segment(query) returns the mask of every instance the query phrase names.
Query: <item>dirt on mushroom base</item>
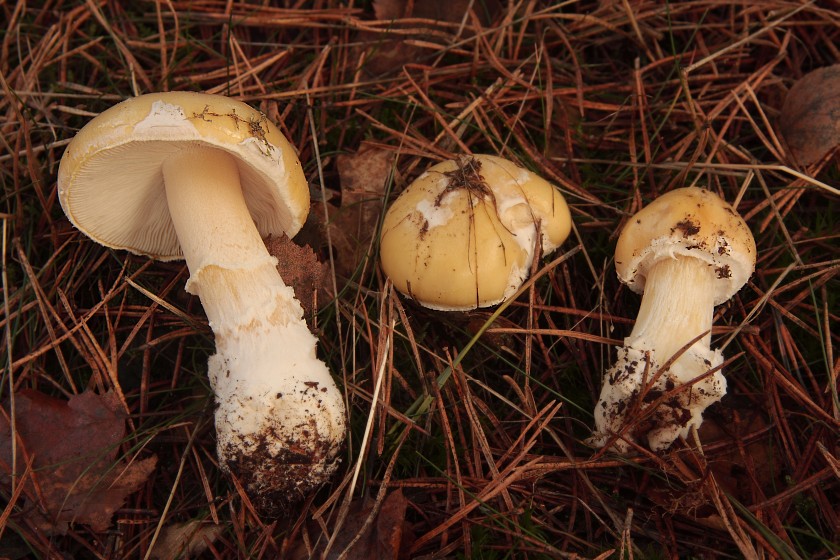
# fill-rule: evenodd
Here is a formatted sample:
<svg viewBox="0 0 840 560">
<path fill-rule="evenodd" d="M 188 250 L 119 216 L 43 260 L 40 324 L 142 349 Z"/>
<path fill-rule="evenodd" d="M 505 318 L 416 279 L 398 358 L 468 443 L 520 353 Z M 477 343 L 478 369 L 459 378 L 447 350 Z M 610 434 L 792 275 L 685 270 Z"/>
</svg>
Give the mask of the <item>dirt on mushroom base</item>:
<svg viewBox="0 0 840 560">
<path fill-rule="evenodd" d="M 216 396 L 215 420 L 217 437 L 217 452 L 220 468 L 238 479 L 252 503 L 268 518 L 281 514 L 291 503 L 300 501 L 327 481 L 337 468 L 345 434 L 344 406 L 337 388 L 325 365 L 317 359 L 308 337 L 311 333 L 301 319 L 284 332 L 271 331 L 264 337 L 250 337 L 251 347 L 237 347 L 240 359 L 230 360 L 230 338 L 217 338 L 217 354 L 209 359 L 208 374 Z"/>
<path fill-rule="evenodd" d="M 716 354 L 714 362 L 688 349 L 680 359 L 701 362 L 705 367 L 701 368 L 683 363 L 673 363 L 664 368 L 650 352 L 631 347 L 620 348 L 617 362 L 607 371 L 606 380 L 614 390 L 608 399 L 600 399 L 595 414 L 602 416 L 604 429 L 593 436 L 592 443 L 603 444 L 614 434 L 623 434 L 626 440 L 645 444 L 655 452 L 667 446 L 679 436 L 686 436 L 692 425 L 699 427 L 702 422 L 703 413 L 707 407 L 719 401 L 726 392 L 726 380 L 720 373 L 721 355 Z M 704 371 L 696 380 L 686 379 L 683 371 Z M 630 445 L 619 439 L 614 445 L 622 452 L 629 451 Z"/>
<path fill-rule="evenodd" d="M 290 506 L 300 501 L 323 484 L 336 470 L 340 462 L 336 457 L 337 452 L 326 437 L 318 433 L 316 420 L 310 419 L 308 430 L 302 427 L 296 432 L 303 435 L 305 439 L 286 436 L 269 424 L 262 432 L 243 436 L 219 446 L 218 455 L 227 459 L 221 467 L 238 479 L 247 493 L 254 507 L 263 515 L 274 518 L 287 515 L 291 510 Z M 282 447 L 282 451 L 276 452 L 278 441 Z"/>
</svg>

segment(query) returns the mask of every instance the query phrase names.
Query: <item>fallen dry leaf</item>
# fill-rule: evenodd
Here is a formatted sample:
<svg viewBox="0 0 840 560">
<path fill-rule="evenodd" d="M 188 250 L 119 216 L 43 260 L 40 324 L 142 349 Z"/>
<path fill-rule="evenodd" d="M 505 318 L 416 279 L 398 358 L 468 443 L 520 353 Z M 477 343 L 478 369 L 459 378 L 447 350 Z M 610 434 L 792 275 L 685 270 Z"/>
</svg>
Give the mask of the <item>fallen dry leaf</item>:
<svg viewBox="0 0 840 560">
<path fill-rule="evenodd" d="M 350 511 L 335 537 L 327 556 L 323 556 L 324 545 L 313 551 L 307 551 L 301 546 L 291 554 L 291 560 L 301 560 L 314 557 L 330 560 L 336 560 L 340 557 L 346 560 L 397 560 L 405 558 L 414 538 L 408 523 L 405 518 L 409 502 L 399 488 L 384 498 L 378 512 L 373 512 L 374 501 L 369 499 L 363 500 L 355 500 L 350 506 Z M 372 514 L 376 517 L 369 519 Z"/>
<path fill-rule="evenodd" d="M 304 316 L 312 329 L 312 318 L 320 306 L 325 305 L 329 299 L 328 268 L 326 264 L 319 261 L 317 256 L 310 246 L 300 246 L 283 234 L 279 237 L 271 236 L 264 240 L 269 253 L 278 259 L 278 271 L 285 284 L 292 287 L 296 296 L 304 310 Z"/>
<path fill-rule="evenodd" d="M 796 82 L 787 95 L 780 114 L 780 129 L 789 150 L 795 161 L 806 166 L 818 162 L 830 152 L 840 146 L 840 63 L 812 71 Z"/>
<path fill-rule="evenodd" d="M 151 553 L 151 557 L 160 560 L 175 560 L 179 558 L 192 558 L 201 554 L 214 542 L 218 539 L 224 529 L 221 525 L 207 524 L 197 520 L 192 520 L 185 523 L 177 523 L 164 528 Z"/>
<path fill-rule="evenodd" d="M 383 202 L 383 196 L 394 168 L 394 152 L 363 143 L 357 152 L 353 154 L 342 154 L 335 158 L 341 184 L 341 195 L 342 207 L 353 206 L 358 206 L 361 221 L 365 224 L 375 223 L 379 218 Z"/>
<path fill-rule="evenodd" d="M 127 462 L 116 459 L 120 444 L 125 434 L 125 418 L 116 395 L 112 392 L 101 395 L 88 391 L 65 400 L 54 398 L 33 390 L 21 390 L 15 396 L 17 443 L 17 466 L 20 473 L 28 460 L 32 460 L 32 477 L 25 480 L 23 514 L 28 521 L 47 533 L 64 533 L 71 523 L 87 524 L 96 532 L 108 530 L 114 512 L 123 505 L 128 495 L 138 490 L 155 468 L 157 457 Z M 12 465 L 12 438 L 9 413 L 7 404 L 0 413 L 0 483 L 9 484 Z"/>
<path fill-rule="evenodd" d="M 334 251 L 337 273 L 342 276 L 350 277 L 366 257 L 384 206 L 384 193 L 394 171 L 394 152 L 363 143 L 359 150 L 353 154 L 344 154 L 337 157 L 337 166 L 341 189 L 341 207 L 329 205 L 329 218 L 327 222 Z"/>
<path fill-rule="evenodd" d="M 751 504 L 756 502 L 757 492 L 776 486 L 779 467 L 773 459 L 773 442 L 767 421 L 761 412 L 750 405 L 746 399 L 738 400 L 732 395 L 728 395 L 725 400 L 728 404 L 717 403 L 705 411 L 702 425 L 698 429 L 698 436 L 703 446 L 703 461 L 706 467 L 698 469 L 696 478 L 689 475 L 683 486 L 672 485 L 668 483 L 653 485 L 647 490 L 646 497 L 670 514 L 682 513 L 710 525 L 716 523 L 716 507 L 709 492 L 708 474 L 714 475 L 715 488 L 732 496 L 742 503 Z M 662 458 L 667 461 L 683 462 L 685 450 L 676 450 Z M 677 472 L 686 467 L 671 467 Z"/>
<path fill-rule="evenodd" d="M 494 329 L 505 328 L 509 328 L 514 329 L 519 327 L 519 324 L 504 316 L 499 316 L 494 319 L 492 323 L 482 335 L 482 342 L 484 347 L 489 347 L 489 351 L 494 355 L 506 349 L 518 354 L 520 344 L 517 336 L 511 333 L 504 333 L 494 332 Z M 466 314 L 467 322 L 465 329 L 472 336 L 476 335 L 486 324 L 491 317 L 493 313 L 482 311 L 473 311 Z"/>
<path fill-rule="evenodd" d="M 455 30 L 452 26 L 435 25 L 440 22 L 452 24 L 470 23 L 468 12 L 471 5 L 482 23 L 487 24 L 500 10 L 501 4 L 495 0 L 490 0 L 480 3 L 469 0 L 425 0 L 421 2 L 414 0 L 374 0 L 373 7 L 375 18 L 380 21 L 393 21 L 387 33 L 362 32 L 359 41 L 366 53 L 364 70 L 370 74 L 377 75 L 397 70 L 407 63 L 419 61 L 423 55 L 435 52 L 422 48 L 411 42 L 418 39 L 427 42 L 436 42 L 443 46 L 450 44 L 456 39 Z M 409 24 L 413 30 L 422 29 L 424 33 L 393 33 L 392 30 L 401 27 L 401 20 L 410 18 L 415 21 Z M 462 38 L 472 35 L 465 28 L 462 32 Z M 423 25 L 418 25 L 416 20 L 426 20 Z"/>
<path fill-rule="evenodd" d="M 773 486 L 779 467 L 774 460 L 774 451 L 772 437 L 768 422 L 761 412 L 746 405 L 737 410 L 720 405 L 705 414 L 704 421 L 698 430 L 698 435 L 703 443 L 710 471 L 714 474 L 720 487 L 743 503 L 753 503 L 752 492 L 756 489 L 765 489 Z"/>
<path fill-rule="evenodd" d="M 460 22 L 473 2 L 469 0 L 430 0 L 423 2 L 417 2 L 413 0 L 374 0 L 373 5 L 374 14 L 378 20 L 396 20 L 410 17 L 414 18 L 448 22 Z"/>
</svg>

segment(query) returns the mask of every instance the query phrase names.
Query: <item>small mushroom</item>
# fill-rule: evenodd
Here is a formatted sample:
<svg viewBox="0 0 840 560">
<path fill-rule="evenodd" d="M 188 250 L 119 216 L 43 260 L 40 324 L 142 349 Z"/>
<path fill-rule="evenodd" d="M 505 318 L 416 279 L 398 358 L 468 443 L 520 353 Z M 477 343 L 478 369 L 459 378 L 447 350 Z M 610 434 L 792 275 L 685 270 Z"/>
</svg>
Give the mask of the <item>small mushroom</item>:
<svg viewBox="0 0 840 560">
<path fill-rule="evenodd" d="M 539 240 L 545 254 L 552 252 L 569 236 L 571 219 L 567 204 L 558 189 L 537 175 L 503 158 L 487 155 L 475 155 L 442 162 L 431 167 L 404 190 L 387 211 L 382 228 L 380 254 L 383 271 L 393 282 L 396 289 L 424 306 L 439 310 L 467 310 L 498 304 L 513 295 L 528 276 Z"/>
<path fill-rule="evenodd" d="M 270 513 L 316 488 L 336 470 L 345 431 L 345 403 L 324 363 L 316 357 L 316 338 L 309 332 L 291 287 L 285 285 L 276 268 L 277 260 L 268 253 L 261 236 L 286 234 L 292 236 L 301 228 L 309 209 L 308 186 L 295 150 L 267 117 L 245 104 L 219 95 L 173 92 L 146 95 L 124 101 L 97 116 L 76 135 L 63 154 L 58 175 L 58 198 L 71 223 L 100 244 L 161 260 L 185 259 L 190 273 L 185 290 L 199 296 L 215 336 L 216 352 L 209 360 L 208 373 L 217 403 L 215 415 L 220 467 L 237 475 L 257 506 Z"/>
<path fill-rule="evenodd" d="M 686 436 L 692 426 L 700 426 L 704 409 L 722 398 L 726 391 L 726 382 L 719 367 L 723 361 L 722 352 L 710 348 L 714 307 L 731 298 L 746 282 L 754 270 L 756 259 L 755 241 L 746 223 L 725 201 L 707 190 L 692 187 L 674 190 L 661 196 L 630 219 L 618 238 L 615 256 L 617 276 L 634 291 L 643 294 L 639 313 L 631 333 L 618 350 L 618 360 L 605 372 L 600 396 L 594 412 L 596 430 L 590 442 L 599 448 L 610 442 L 618 452 L 627 453 L 631 443 L 645 436 L 651 450 L 664 450 L 677 438 Z M 622 429 L 640 414 L 647 416 L 633 430 L 623 434 Z M 672 359 L 668 369 L 662 367 Z"/>
</svg>

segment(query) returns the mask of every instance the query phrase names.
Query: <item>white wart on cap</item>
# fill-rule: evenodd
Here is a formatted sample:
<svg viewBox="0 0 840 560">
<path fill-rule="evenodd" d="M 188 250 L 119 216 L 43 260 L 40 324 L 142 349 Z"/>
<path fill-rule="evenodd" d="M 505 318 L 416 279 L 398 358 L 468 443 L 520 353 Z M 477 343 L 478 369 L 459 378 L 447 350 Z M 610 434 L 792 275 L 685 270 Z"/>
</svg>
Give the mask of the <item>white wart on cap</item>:
<svg viewBox="0 0 840 560">
<path fill-rule="evenodd" d="M 687 435 L 692 426 L 700 426 L 704 409 L 721 399 L 726 392 L 726 382 L 719 367 L 723 360 L 720 351 L 710 349 L 714 306 L 726 301 L 745 284 L 755 267 L 756 245 L 748 226 L 732 207 L 715 194 L 703 189 L 691 187 L 672 191 L 658 198 L 631 218 L 621 233 L 616 248 L 616 270 L 620 280 L 644 296 L 633 330 L 618 353 L 618 360 L 604 375 L 601 394 L 595 409 L 595 433 L 590 441 L 598 447 L 610 443 L 620 452 L 627 452 L 633 443 L 643 437 L 653 451 L 667 448 L 676 439 Z M 660 370 L 672 360 L 667 370 Z"/>
<path fill-rule="evenodd" d="M 268 513 L 275 513 L 287 503 L 301 498 L 326 480 L 336 469 L 346 428 L 344 402 L 324 363 L 316 357 L 316 341 L 303 320 L 301 306 L 277 272 L 276 259 L 268 254 L 261 236 L 272 234 L 294 235 L 305 221 L 309 206 L 308 186 L 295 151 L 283 135 L 264 115 L 243 103 L 225 97 L 195 93 L 159 93 L 133 98 L 108 109 L 85 126 L 67 147 L 57 175 L 60 203 L 74 225 L 101 244 L 164 260 L 184 258 L 191 273 L 186 290 L 199 296 L 215 336 L 216 352 L 208 361 L 208 375 L 218 403 L 215 415 L 220 465 L 239 477 L 255 505 Z"/>
</svg>

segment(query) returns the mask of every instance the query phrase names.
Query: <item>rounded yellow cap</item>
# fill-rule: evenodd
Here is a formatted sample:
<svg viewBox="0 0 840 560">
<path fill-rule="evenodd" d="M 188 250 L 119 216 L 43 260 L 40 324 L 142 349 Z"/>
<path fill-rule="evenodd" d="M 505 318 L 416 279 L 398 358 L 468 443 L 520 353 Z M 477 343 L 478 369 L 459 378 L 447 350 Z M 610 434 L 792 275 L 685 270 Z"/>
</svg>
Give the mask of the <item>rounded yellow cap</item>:
<svg viewBox="0 0 840 560">
<path fill-rule="evenodd" d="M 570 210 L 559 190 L 537 175 L 503 158 L 486 155 L 475 155 L 445 161 L 431 167 L 403 191 L 386 213 L 381 236 L 380 254 L 383 271 L 391 278 L 396 289 L 427 307 L 443 310 L 465 310 L 497 304 L 511 296 L 528 277 L 538 240 L 544 253 L 552 252 L 568 237 L 571 226 Z"/>
</svg>

